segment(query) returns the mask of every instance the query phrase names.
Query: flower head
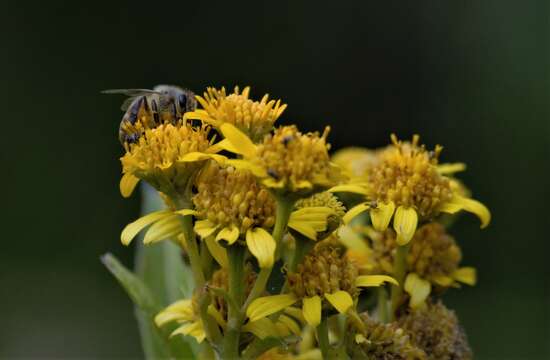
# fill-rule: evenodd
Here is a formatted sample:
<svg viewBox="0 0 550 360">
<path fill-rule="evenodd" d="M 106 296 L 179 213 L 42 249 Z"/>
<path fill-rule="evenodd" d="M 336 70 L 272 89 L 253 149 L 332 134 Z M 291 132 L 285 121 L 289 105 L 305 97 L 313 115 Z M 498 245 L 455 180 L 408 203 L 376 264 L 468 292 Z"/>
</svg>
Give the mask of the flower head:
<svg viewBox="0 0 550 360">
<path fill-rule="evenodd" d="M 198 128 L 186 123 L 180 125 L 162 124 L 155 128 L 146 130 L 137 143 L 127 145 L 125 154 L 121 159 L 124 175 L 121 181 L 121 191 L 124 196 L 129 196 L 139 180 L 145 180 L 157 190 L 166 194 L 172 195 L 182 191 L 189 186 L 190 180 L 204 164 L 205 159 L 218 156 L 212 153 L 211 142 L 208 138 L 209 128 L 204 126 Z"/>
<path fill-rule="evenodd" d="M 377 359 L 393 359 L 424 360 L 427 358 L 425 352 L 412 344 L 409 335 L 395 323 L 383 324 L 369 317 L 367 313 L 363 313 L 359 318 L 351 319 L 350 325 L 351 327 L 350 332 L 355 333 L 355 337 L 350 337 L 348 341 L 348 352 L 352 358 Z M 355 322 L 361 322 L 357 325 Z"/>
<path fill-rule="evenodd" d="M 243 91 L 239 93 L 239 88 L 235 87 L 234 92 L 228 95 L 223 87 L 219 90 L 209 87 L 202 97 L 197 96 L 197 99 L 203 109 L 196 110 L 185 114 L 185 118 L 192 119 L 197 119 L 217 127 L 224 123 L 229 123 L 233 125 L 250 137 L 253 142 L 261 141 L 264 135 L 271 131 L 275 122 L 281 115 L 286 108 L 286 104 L 281 104 L 281 100 L 269 100 L 267 93 L 259 102 L 249 99 L 250 87 L 245 87 Z"/>
<path fill-rule="evenodd" d="M 437 360 L 442 359 L 462 359 L 467 360 L 472 359 L 472 353 L 467 341 L 466 335 L 460 325 L 454 312 L 448 309 L 440 302 L 434 304 L 430 304 L 425 308 L 414 310 L 398 319 L 399 326 L 403 328 L 409 335 L 413 344 L 425 351 L 429 359 Z"/>
<path fill-rule="evenodd" d="M 442 225 L 438 223 L 429 223 L 418 228 L 411 242 L 407 256 L 407 268 L 410 273 L 405 283 L 405 287 L 411 297 L 411 306 L 417 307 L 423 304 L 434 286 L 439 292 L 451 286 L 456 286 L 460 283 L 475 285 L 476 281 L 476 270 L 471 267 L 459 267 L 462 257 L 461 251 L 454 238 L 447 233 Z M 395 272 L 393 268 L 395 254 L 398 246 L 396 239 L 396 234 L 391 228 L 381 233 L 369 229 L 370 245 L 368 262 L 373 265 L 367 273 L 385 273 L 391 275 Z"/>
<path fill-rule="evenodd" d="M 244 169 L 236 169 L 230 166 L 223 167 L 212 161 L 201 173 L 196 182 L 198 192 L 193 198 L 198 220 L 195 224 L 195 232 L 203 238 L 215 236 L 217 241 L 225 240 L 230 246 L 241 237 L 245 238 L 249 249 L 258 260 L 261 267 L 269 267 L 274 261 L 275 242 L 267 231 L 274 225 L 275 205 L 274 200 L 267 190 L 261 187 L 252 173 Z"/>
<path fill-rule="evenodd" d="M 316 245 L 311 253 L 306 256 L 301 264 L 299 264 L 296 272 L 286 274 L 291 293 L 264 297 L 256 299 L 247 309 L 247 314 L 252 321 L 259 319 L 281 310 L 299 301 L 302 301 L 302 310 L 303 316 L 308 324 L 315 327 L 321 322 L 322 310 L 336 309 L 339 313 L 346 313 L 352 306 L 359 293 L 359 287 L 366 287 L 379 286 L 385 282 L 389 282 L 396 285 L 397 283 L 392 277 L 383 275 L 369 275 L 357 276 L 358 273 L 354 263 L 348 261 L 341 253 L 341 248 L 332 246 L 332 242 L 322 243 Z"/>
<path fill-rule="evenodd" d="M 278 194 L 300 198 L 305 197 L 334 185 L 339 175 L 335 168 L 331 163 L 328 153 L 329 146 L 326 141 L 329 130 L 328 126 L 321 136 L 317 133 L 302 134 L 295 125 L 279 127 L 273 134 L 266 135 L 262 142 L 256 145 L 244 134 L 234 127 L 226 124 L 222 128 L 222 132 L 231 145 L 226 149 L 243 155 L 244 160 L 234 160 L 233 163 L 250 169 L 261 180 L 262 184 Z"/>
<path fill-rule="evenodd" d="M 397 140 L 396 136 L 392 135 L 392 146 L 380 152 L 380 162 L 369 170 L 366 186 L 352 184 L 336 186 L 331 191 L 335 192 L 344 191 L 356 192 L 365 195 L 369 201 L 356 206 L 349 211 L 344 220 L 348 221 L 363 211 L 369 210 L 372 224 L 377 230 L 382 231 L 386 229 L 393 217 L 393 226 L 397 234 L 397 241 L 399 245 L 407 244 L 412 238 L 417 227 L 418 222 L 432 219 L 442 213 L 455 213 L 461 210 L 465 210 L 476 214 L 480 219 L 482 228 L 488 225 L 491 217 L 488 209 L 478 201 L 465 197 L 463 192 L 453 179 L 443 175 L 464 169 L 464 164 L 448 164 L 438 165 L 438 158 L 443 147 L 437 145 L 434 151 L 427 151 L 424 146 L 418 145 L 419 137 L 415 135 L 411 143 L 404 143 Z"/>
</svg>

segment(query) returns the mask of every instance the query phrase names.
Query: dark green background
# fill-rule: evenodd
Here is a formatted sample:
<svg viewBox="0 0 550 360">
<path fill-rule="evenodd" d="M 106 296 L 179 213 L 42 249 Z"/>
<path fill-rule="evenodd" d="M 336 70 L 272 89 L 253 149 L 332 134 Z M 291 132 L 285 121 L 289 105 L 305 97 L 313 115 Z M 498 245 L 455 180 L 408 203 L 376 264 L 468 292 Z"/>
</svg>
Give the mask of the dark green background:
<svg viewBox="0 0 550 360">
<path fill-rule="evenodd" d="M 390 131 L 407 138 L 417 131 L 428 145 L 444 144 L 443 161 L 465 161 L 469 167 L 462 177 L 477 197 L 491 208 L 494 220 L 489 229 L 479 232 L 477 218 L 464 215 L 453 232 L 464 248 L 465 263 L 479 267 L 479 286 L 449 293 L 448 304 L 457 310 L 479 359 L 543 359 L 549 356 L 547 276 L 549 252 L 548 179 L 549 147 L 548 4 L 543 1 L 487 1 L 410 1 L 252 2 L 246 5 L 239 2 L 112 2 L 107 5 L 51 1 L 41 5 L 3 4 L 0 24 L 2 89 L 2 248 L 0 252 L 0 357 L 108 358 L 138 357 L 142 356 L 130 301 L 98 261 L 99 255 L 110 250 L 131 265 L 132 249 L 123 248 L 118 240 L 121 227 L 138 216 L 139 199 L 122 200 L 118 192 L 120 146 L 117 140 L 120 98 L 98 95 L 103 88 L 150 87 L 160 83 L 182 84 L 200 92 L 206 85 L 252 85 L 255 96 L 268 92 L 290 104 L 282 122 L 295 122 L 304 130 L 321 130 L 326 123 L 332 125 L 331 139 L 335 148 L 351 145 L 378 146 L 388 143 Z"/>
</svg>

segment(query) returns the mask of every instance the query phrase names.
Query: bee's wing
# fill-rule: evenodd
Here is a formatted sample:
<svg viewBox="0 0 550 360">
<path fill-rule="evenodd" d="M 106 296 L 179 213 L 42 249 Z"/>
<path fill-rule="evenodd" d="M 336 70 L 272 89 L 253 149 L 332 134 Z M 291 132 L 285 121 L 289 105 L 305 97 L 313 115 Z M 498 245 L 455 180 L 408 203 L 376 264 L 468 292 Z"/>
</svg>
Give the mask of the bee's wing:
<svg viewBox="0 0 550 360">
<path fill-rule="evenodd" d="M 101 91 L 101 93 L 106 94 L 120 94 L 125 95 L 130 97 L 134 97 L 139 96 L 151 94 L 161 94 L 158 92 L 153 90 L 147 89 L 107 89 L 109 90 L 105 90 Z"/>
<path fill-rule="evenodd" d="M 109 89 L 101 91 L 101 93 L 106 94 L 120 94 L 128 96 L 129 98 L 125 100 L 121 106 L 121 111 L 126 111 L 129 107 L 134 101 L 137 97 L 146 95 L 155 94 L 161 94 L 158 92 L 153 90 L 147 89 Z"/>
</svg>

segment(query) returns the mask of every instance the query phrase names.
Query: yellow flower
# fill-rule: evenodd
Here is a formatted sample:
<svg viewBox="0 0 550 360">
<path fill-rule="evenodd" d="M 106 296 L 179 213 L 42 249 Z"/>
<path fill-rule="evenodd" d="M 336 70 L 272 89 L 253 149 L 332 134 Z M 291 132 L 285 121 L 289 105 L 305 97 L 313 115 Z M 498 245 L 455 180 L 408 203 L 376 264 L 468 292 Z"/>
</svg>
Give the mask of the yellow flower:
<svg viewBox="0 0 550 360">
<path fill-rule="evenodd" d="M 236 86 L 232 94 L 226 95 L 226 91 L 223 87 L 219 90 L 209 87 L 202 97 L 198 96 L 196 97 L 203 109 L 199 109 L 185 114 L 184 118 L 189 119 L 197 119 L 210 124 L 218 128 L 224 123 L 230 123 L 245 133 L 255 142 L 261 141 L 264 135 L 271 131 L 275 122 L 281 115 L 286 108 L 287 104 L 281 104 L 281 100 L 269 100 L 268 94 L 264 95 L 260 102 L 249 99 L 250 87 L 245 87 L 241 94 Z"/>
<path fill-rule="evenodd" d="M 171 333 L 171 337 L 179 334 L 193 336 L 200 344 L 205 338 L 205 330 L 199 314 L 198 304 L 192 299 L 182 299 L 170 305 L 154 317 L 155 324 L 159 327 L 174 321 L 181 325 Z M 225 325 L 220 315 L 211 304 L 208 308 L 208 312 L 212 317 L 218 321 L 218 325 L 224 327 Z"/>
<path fill-rule="evenodd" d="M 287 279 L 292 293 L 262 297 L 257 299 L 251 303 L 246 312 L 251 321 L 256 321 L 286 308 L 301 300 L 302 304 L 302 314 L 308 324 L 314 327 L 320 324 L 322 309 L 331 307 L 342 313 L 346 313 L 354 304 L 359 292 L 358 287 L 366 287 L 379 286 L 385 282 L 389 282 L 396 285 L 397 283 L 392 277 L 383 275 L 371 275 L 357 276 L 357 270 L 353 263 L 349 262 L 342 256 L 339 248 L 319 243 L 310 254 L 306 255 L 302 264 L 298 265 L 297 272 L 287 274 Z"/>
<path fill-rule="evenodd" d="M 246 169 L 236 169 L 230 166 L 222 167 L 215 162 L 211 162 L 203 170 L 197 180 L 197 194 L 192 198 L 196 210 L 195 215 L 199 220 L 195 222 L 195 232 L 205 240 L 212 237 L 217 241 L 225 241 L 230 245 L 234 244 L 239 238 L 245 239 L 249 250 L 257 259 L 260 267 L 264 268 L 273 266 L 276 244 L 269 231 L 275 223 L 275 201 L 270 193 L 258 183 L 254 175 Z M 297 211 L 291 214 L 288 226 L 310 237 L 316 238 L 317 232 L 326 230 L 327 217 L 333 212 L 330 208 L 315 207 L 306 212 Z"/>
<path fill-rule="evenodd" d="M 476 282 L 476 269 L 471 267 L 459 267 L 462 256 L 461 251 L 453 238 L 446 232 L 444 227 L 438 223 L 429 223 L 418 228 L 411 242 L 407 255 L 407 268 L 409 273 L 405 281 L 405 290 L 411 296 L 410 303 L 411 307 L 415 308 L 423 305 L 435 286 L 438 293 L 450 287 L 457 287 L 462 283 L 473 286 Z M 368 226 L 365 231 L 369 238 L 368 243 L 361 239 L 355 240 L 358 235 L 350 231 L 340 231 L 342 241 L 348 248 L 348 255 L 356 261 L 361 273 L 370 274 L 383 274 L 394 275 L 394 258 L 398 245 L 396 241 L 396 233 L 391 228 L 383 232 L 378 232 Z"/>
<path fill-rule="evenodd" d="M 276 129 L 274 134 L 266 136 L 260 144 L 256 145 L 246 135 L 230 124 L 225 124 L 220 127 L 223 134 L 230 145 L 225 149 L 243 156 L 244 160 L 235 160 L 229 161 L 237 166 L 248 168 L 259 178 L 262 184 L 277 194 L 300 198 L 309 196 L 316 192 L 326 189 L 335 184 L 339 176 L 338 170 L 330 161 L 328 153 L 329 145 L 325 142 L 329 130 L 328 126 L 320 137 L 318 133 L 301 134 L 295 126 L 286 126 Z"/>
<path fill-rule="evenodd" d="M 128 145 L 124 156 L 120 159 L 123 167 L 123 176 L 120 183 L 120 190 L 124 197 L 130 196 L 139 180 L 145 180 L 159 191 L 170 196 L 173 196 L 186 190 L 194 176 L 204 163 L 204 159 L 215 158 L 220 161 L 224 158 L 219 155 L 214 154 L 218 149 L 212 145 L 208 137 L 209 130 L 207 126 L 202 126 L 198 128 L 192 126 L 188 123 L 176 124 L 162 124 L 155 128 L 146 130 L 137 143 Z"/>
<path fill-rule="evenodd" d="M 380 163 L 372 168 L 368 173 L 368 183 L 364 186 L 355 184 L 334 186 L 330 191 L 336 192 L 345 191 L 355 192 L 365 195 L 369 201 L 358 205 L 348 211 L 344 219 L 346 223 L 363 211 L 369 210 L 372 224 L 377 230 L 382 231 L 386 229 L 393 217 L 393 227 L 397 234 L 397 241 L 399 245 L 407 244 L 413 236 L 419 220 L 427 220 L 435 217 L 442 213 L 455 213 L 463 209 L 480 217 L 482 229 L 489 224 L 491 216 L 489 210 L 480 202 L 463 196 L 463 192 L 457 191 L 458 187 L 453 184 L 454 180 L 444 175 L 465 169 L 463 164 L 450 164 L 438 165 L 438 157 L 443 147 L 437 146 L 434 151 L 427 151 L 424 147 L 418 145 L 419 137 L 414 135 L 412 143 L 402 143 L 392 134 L 393 146 L 380 153 Z"/>
</svg>

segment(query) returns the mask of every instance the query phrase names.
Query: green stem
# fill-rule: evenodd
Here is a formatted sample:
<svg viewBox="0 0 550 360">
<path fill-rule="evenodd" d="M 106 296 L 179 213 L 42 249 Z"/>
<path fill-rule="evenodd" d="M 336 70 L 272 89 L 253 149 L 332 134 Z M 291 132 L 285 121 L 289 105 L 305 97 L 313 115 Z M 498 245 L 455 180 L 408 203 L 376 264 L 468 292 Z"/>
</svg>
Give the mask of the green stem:
<svg viewBox="0 0 550 360">
<path fill-rule="evenodd" d="M 295 272 L 298 264 L 300 264 L 307 253 L 313 248 L 314 242 L 300 235 L 295 236 L 296 246 L 293 256 L 288 268 L 289 272 Z"/>
<path fill-rule="evenodd" d="M 208 249 L 205 241 L 201 241 L 200 246 L 200 251 L 201 261 L 203 272 L 206 278 L 211 278 L 211 274 L 212 275 L 214 262 L 209 250 Z"/>
<path fill-rule="evenodd" d="M 228 318 L 224 341 L 223 354 L 225 359 L 235 359 L 239 358 L 239 342 L 241 327 L 243 319 L 242 313 L 240 307 L 244 300 L 245 293 L 243 275 L 244 277 L 244 266 L 245 248 L 235 243 L 227 248 L 229 264 L 229 297 L 234 301 L 228 302 Z"/>
<path fill-rule="evenodd" d="M 191 216 L 184 216 L 181 221 L 183 226 L 185 239 L 189 256 L 191 266 L 195 282 L 195 289 L 199 288 L 204 286 L 205 280 L 201 263 L 201 260 L 195 236 L 193 229 Z"/>
<path fill-rule="evenodd" d="M 281 197 L 277 197 L 276 218 L 276 222 L 273 229 L 272 236 L 276 243 L 276 250 L 275 259 L 277 259 L 279 255 L 281 246 L 281 241 L 290 217 L 295 201 Z M 243 311 L 245 311 L 252 301 L 259 297 L 265 290 L 265 288 L 273 267 L 261 269 L 250 293 L 243 307 Z"/>
<path fill-rule="evenodd" d="M 329 355 L 330 346 L 329 342 L 328 331 L 328 319 L 325 317 L 321 322 L 317 329 L 317 331 L 319 346 L 323 356 L 323 358 L 327 359 Z"/>
<path fill-rule="evenodd" d="M 408 245 L 400 246 L 397 248 L 393 266 L 393 274 L 395 279 L 399 282 L 399 286 L 392 286 L 391 297 L 391 302 L 392 310 L 390 314 L 390 319 L 391 321 L 395 320 L 396 314 L 397 311 L 402 302 L 405 276 L 407 269 L 407 256 L 409 247 L 409 243 Z"/>
<path fill-rule="evenodd" d="M 378 298 L 377 309 L 379 320 L 383 323 L 387 323 L 389 319 L 388 306 L 388 298 L 386 290 L 384 286 L 380 286 L 377 290 L 378 290 Z"/>
</svg>

